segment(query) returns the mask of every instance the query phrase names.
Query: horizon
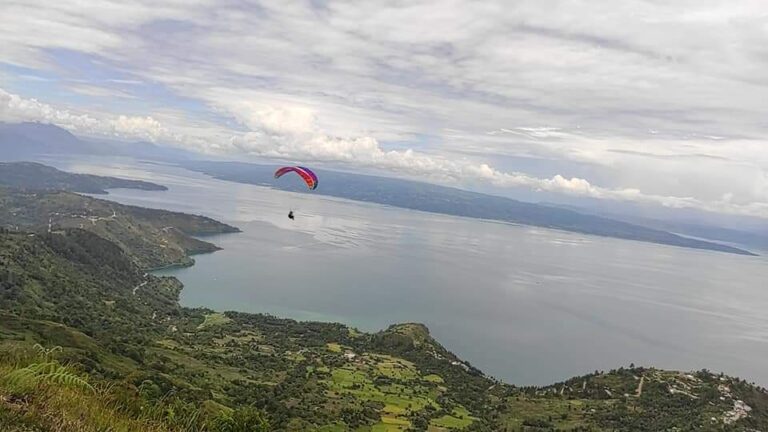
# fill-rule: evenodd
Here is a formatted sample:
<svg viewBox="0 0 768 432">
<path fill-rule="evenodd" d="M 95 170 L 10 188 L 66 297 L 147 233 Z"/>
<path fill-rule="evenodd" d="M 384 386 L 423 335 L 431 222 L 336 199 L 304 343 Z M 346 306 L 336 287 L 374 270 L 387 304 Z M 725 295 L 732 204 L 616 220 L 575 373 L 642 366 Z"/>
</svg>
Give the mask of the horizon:
<svg viewBox="0 0 768 432">
<path fill-rule="evenodd" d="M 509 199 L 515 201 L 574 211 L 580 214 L 597 216 L 638 225 L 670 223 L 686 224 L 688 229 L 699 225 L 705 228 L 721 229 L 768 238 L 768 226 L 764 225 L 763 218 L 749 215 L 739 215 L 721 214 L 711 211 L 686 208 L 673 208 L 663 209 L 637 203 L 624 203 L 617 207 L 596 199 L 572 200 L 539 190 L 532 194 L 512 194 L 497 190 L 485 190 L 461 184 L 447 184 L 427 178 L 421 178 L 413 176 L 394 176 L 385 171 L 372 169 L 361 170 L 351 166 L 319 164 L 320 170 L 386 180 L 398 180 L 415 183 L 419 183 L 456 190 Z M 28 125 L 51 127 L 67 133 L 79 141 L 95 145 L 117 144 L 129 152 L 123 156 L 133 158 L 137 156 L 132 145 L 147 145 L 160 149 L 178 150 L 184 153 L 174 153 L 167 157 L 177 162 L 184 161 L 191 157 L 189 161 L 212 162 L 261 166 L 275 166 L 295 162 L 288 159 L 260 158 L 250 158 L 246 160 L 230 155 L 207 155 L 148 141 L 133 141 L 128 139 L 81 135 L 53 123 L 36 120 L 21 122 L 0 122 L 0 126 L 5 125 L 10 127 Z M 719 239 L 719 243 L 737 245 L 751 249 L 746 244 Z M 40 163 L 36 156 L 30 155 L 29 162 Z M 763 251 L 764 247 L 760 246 L 756 251 Z M 31 139 L 37 140 L 32 131 Z M 144 155 L 151 158 L 158 155 Z"/>
<path fill-rule="evenodd" d="M 767 45 L 768 33 L 758 29 L 768 10 L 757 1 L 679 2 L 665 6 L 642 2 L 579 5 L 559 0 L 546 5 L 523 2 L 473 4 L 456 0 L 451 7 L 435 8 L 435 3 L 352 5 L 339 2 L 312 2 L 290 5 L 225 3 L 154 7 L 149 3 L 120 4 L 104 1 L 89 9 L 11 1 L 2 13 L 11 26 L 0 38 L 0 122 L 36 121 L 56 124 L 80 136 L 149 142 L 217 157 L 239 160 L 287 160 L 356 172 L 412 179 L 534 202 L 543 201 L 629 212 L 641 207 L 653 215 L 693 211 L 768 219 L 768 125 L 765 121 L 764 55 L 751 47 Z M 415 31 L 425 16 L 429 16 L 430 31 Z"/>
<path fill-rule="evenodd" d="M 597 216 L 638 225 L 677 224 L 679 228 L 689 229 L 698 226 L 708 229 L 723 229 L 739 233 L 755 235 L 760 245 L 756 250 L 745 243 L 722 239 L 707 238 L 725 244 L 738 245 L 756 252 L 765 250 L 760 239 L 764 238 L 768 239 L 768 228 L 761 217 L 734 215 L 724 215 L 714 212 L 682 208 L 661 209 L 635 203 L 624 203 L 618 207 L 595 199 L 583 200 L 569 200 L 562 197 L 541 191 L 531 194 L 511 194 L 497 189 L 485 190 L 461 184 L 448 184 L 412 176 L 394 176 L 382 170 L 362 170 L 347 166 L 319 164 L 320 170 L 383 179 L 401 180 L 407 182 L 420 183 L 462 191 L 477 193 L 493 197 L 499 197 L 521 202 L 570 210 L 581 214 Z M 274 166 L 295 162 L 287 159 L 252 158 L 245 160 L 229 155 L 215 156 L 192 152 L 147 141 L 133 141 L 129 139 L 111 138 L 78 135 L 53 123 L 38 121 L 30 121 L 17 123 L 0 121 L 0 126 L 5 125 L 12 127 L 25 124 L 56 128 L 63 131 L 83 142 L 96 145 L 117 144 L 130 151 L 124 155 L 131 158 L 137 155 L 131 145 L 149 145 L 155 148 L 176 150 L 184 152 L 163 156 L 178 161 L 186 161 L 188 157 L 201 162 L 215 162 L 262 166 Z M 36 157 L 30 155 L 29 161 L 36 162 Z M 655 226 L 669 232 L 671 228 Z M 152 158 L 158 155 L 143 155 Z"/>
</svg>

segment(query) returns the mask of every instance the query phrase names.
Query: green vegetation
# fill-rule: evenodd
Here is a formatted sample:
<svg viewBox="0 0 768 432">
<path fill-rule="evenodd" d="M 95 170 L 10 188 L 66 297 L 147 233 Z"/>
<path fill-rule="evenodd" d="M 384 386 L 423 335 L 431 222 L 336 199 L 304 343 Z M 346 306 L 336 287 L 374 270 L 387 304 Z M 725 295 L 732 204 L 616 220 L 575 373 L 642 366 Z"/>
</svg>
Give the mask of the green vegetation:
<svg viewBox="0 0 768 432">
<path fill-rule="evenodd" d="M 447 414 L 431 421 L 431 425 L 448 429 L 463 429 L 469 426 L 475 420 L 467 410 L 462 407 L 455 407 L 451 414 Z"/>
<path fill-rule="evenodd" d="M 221 313 L 212 313 L 204 315 L 204 322 L 198 326 L 198 331 L 209 327 L 223 325 L 231 321 L 232 320 L 225 315 Z"/>
<path fill-rule="evenodd" d="M 126 382 L 116 383 L 103 380 L 90 384 L 88 375 L 83 373 L 74 365 L 65 365 L 47 355 L 26 350 L 23 345 L 5 344 L 0 363 L 0 430 L 11 432 L 42 431 L 148 431 L 152 432 L 171 431 L 269 431 L 269 424 L 263 412 L 252 407 L 232 409 L 212 403 L 190 404 L 168 394 L 156 401 L 146 396 L 154 390 L 148 380 L 136 386 Z M 37 360 L 43 363 L 26 364 Z"/>
<path fill-rule="evenodd" d="M 128 207 L 62 192 L 29 194 L 4 190 L 0 194 L 0 214 L 8 229 L 0 229 L 0 431 L 376 431 L 713 430 L 768 430 L 768 395 L 765 390 L 737 379 L 702 371 L 690 374 L 632 367 L 580 377 L 546 387 L 516 387 L 493 380 L 440 345 L 420 323 L 399 324 L 377 333 L 363 333 L 338 323 L 300 322 L 266 315 L 184 308 L 177 303 L 182 286 L 176 279 L 146 274 L 144 266 L 165 243 L 154 243 L 158 224 L 175 223 L 179 232 L 227 229 L 204 218 Z M 21 230 L 54 209 L 74 221 L 73 209 L 117 216 L 115 225 L 99 220 L 82 228 L 63 223 L 54 229 L 33 232 Z M 134 237 L 144 239 L 144 247 L 127 247 L 129 237 L 116 227 L 135 229 Z"/>
<path fill-rule="evenodd" d="M 120 247 L 139 267 L 147 269 L 179 265 L 190 265 L 194 262 L 189 255 L 212 252 L 219 249 L 214 245 L 191 236 L 196 236 L 222 233 L 237 232 L 235 228 L 208 218 L 167 211 L 128 206 L 92 198 L 69 192 L 29 192 L 0 188 L 0 225 L 13 230 L 43 233 L 60 231 L 76 228 L 92 232 Z"/>
</svg>

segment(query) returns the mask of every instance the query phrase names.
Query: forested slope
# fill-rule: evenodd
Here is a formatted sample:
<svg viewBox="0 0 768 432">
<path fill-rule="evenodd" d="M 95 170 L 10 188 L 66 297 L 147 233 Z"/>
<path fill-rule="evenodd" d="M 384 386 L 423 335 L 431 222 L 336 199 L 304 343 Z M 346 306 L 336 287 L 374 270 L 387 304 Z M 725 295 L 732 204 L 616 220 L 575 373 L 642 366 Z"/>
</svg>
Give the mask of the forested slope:
<svg viewBox="0 0 768 432">
<path fill-rule="evenodd" d="M 74 228 L 45 233 L 0 231 L 0 431 L 73 431 L 122 430 L 149 431 L 316 430 L 320 431 L 477 430 L 768 430 L 768 397 L 764 390 L 739 380 L 702 371 L 688 374 L 633 367 L 576 378 L 544 388 L 518 387 L 494 381 L 438 344 L 422 324 L 399 324 L 377 333 L 362 333 L 341 324 L 296 321 L 264 315 L 182 308 L 177 301 L 181 286 L 175 279 L 147 275 L 124 250 L 90 231 Z"/>
<path fill-rule="evenodd" d="M 214 244 L 192 237 L 223 233 L 239 232 L 236 228 L 203 216 L 129 206 L 63 191 L 42 191 L 32 192 L 8 188 L 0 188 L 0 226 L 13 230 L 27 230 L 41 233 L 76 228 L 93 232 L 119 246 L 136 264 L 145 269 L 176 265 L 192 265 L 191 255 L 219 250 Z"/>
</svg>

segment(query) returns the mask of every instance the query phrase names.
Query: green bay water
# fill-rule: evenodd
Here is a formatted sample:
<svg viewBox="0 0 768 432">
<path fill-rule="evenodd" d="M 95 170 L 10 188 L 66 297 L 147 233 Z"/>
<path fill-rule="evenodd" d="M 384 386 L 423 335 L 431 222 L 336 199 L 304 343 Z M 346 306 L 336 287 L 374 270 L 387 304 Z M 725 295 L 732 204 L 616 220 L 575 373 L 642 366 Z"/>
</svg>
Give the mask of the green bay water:
<svg viewBox="0 0 768 432">
<path fill-rule="evenodd" d="M 243 233 L 206 237 L 224 250 L 196 257 L 196 266 L 159 272 L 179 278 L 185 286 L 180 299 L 184 306 L 266 313 L 303 320 L 339 321 L 370 332 L 398 322 L 424 322 L 441 343 L 490 375 L 519 385 L 552 383 L 571 376 L 631 364 L 686 370 L 709 368 L 768 385 L 768 261 L 763 257 L 748 257 L 562 232 L 538 228 L 445 216 L 307 194 L 300 194 L 218 180 L 176 167 L 124 159 L 93 158 L 84 161 L 60 160 L 46 162 L 70 171 L 148 180 L 169 186 L 165 193 L 117 189 L 104 198 L 122 203 L 201 214 L 238 226 Z M 294 222 L 286 217 L 290 209 L 297 214 Z"/>
</svg>

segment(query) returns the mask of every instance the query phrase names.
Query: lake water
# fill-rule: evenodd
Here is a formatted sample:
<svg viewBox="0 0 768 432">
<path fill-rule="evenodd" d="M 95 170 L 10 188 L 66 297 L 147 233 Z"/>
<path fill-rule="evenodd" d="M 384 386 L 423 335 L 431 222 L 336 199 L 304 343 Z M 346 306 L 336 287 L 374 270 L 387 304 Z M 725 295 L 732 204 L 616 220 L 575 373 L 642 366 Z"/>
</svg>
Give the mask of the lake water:
<svg viewBox="0 0 768 432">
<path fill-rule="evenodd" d="M 535 228 L 431 214 L 217 180 L 179 168 L 126 160 L 95 159 L 87 161 L 47 161 L 66 170 L 149 180 L 169 186 L 165 193 L 115 189 L 108 198 L 119 202 L 206 215 L 240 227 L 244 232 L 208 238 L 224 250 L 196 257 L 195 267 L 165 271 L 183 281 L 182 305 L 267 313 L 298 319 L 336 321 L 374 332 L 392 323 L 410 321 L 425 323 L 441 343 L 488 374 L 515 384 L 546 384 L 586 372 L 634 364 L 686 370 L 709 368 L 768 385 L 768 260 L 763 257 L 749 257 L 596 237 Z M 295 211 L 296 221 L 286 218 L 289 208 Z"/>
</svg>

